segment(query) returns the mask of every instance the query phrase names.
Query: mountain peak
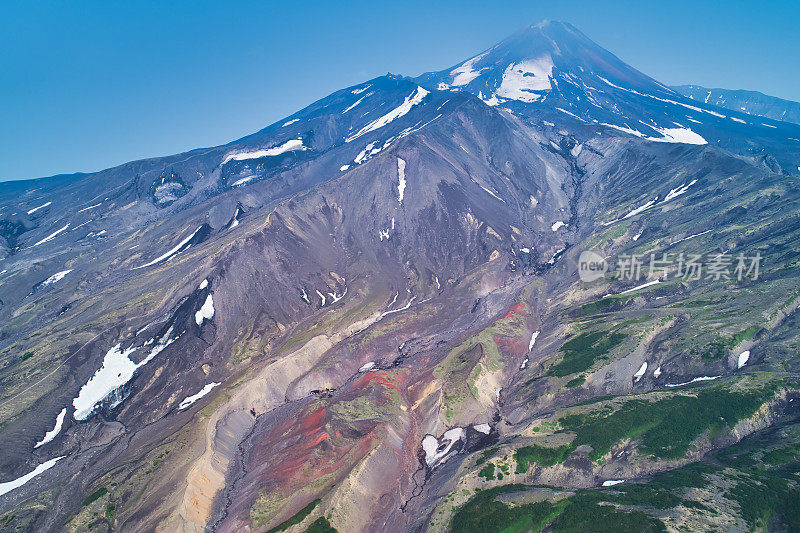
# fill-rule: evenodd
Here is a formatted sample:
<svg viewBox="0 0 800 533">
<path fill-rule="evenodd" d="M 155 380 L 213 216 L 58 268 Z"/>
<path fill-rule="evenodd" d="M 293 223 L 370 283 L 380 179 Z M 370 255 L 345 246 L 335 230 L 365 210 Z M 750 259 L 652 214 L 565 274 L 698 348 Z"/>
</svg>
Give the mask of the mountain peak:
<svg viewBox="0 0 800 533">
<path fill-rule="evenodd" d="M 463 62 L 443 71 L 426 74 L 420 77 L 420 81 L 440 90 L 466 90 L 496 104 L 505 101 L 515 101 L 530 103 L 542 100 L 555 88 L 565 83 L 590 86 L 608 80 L 614 83 L 619 83 L 636 90 L 663 93 L 673 93 L 668 88 L 631 67 L 590 39 L 574 26 L 566 22 L 546 20 L 522 29 L 483 52 Z"/>
</svg>

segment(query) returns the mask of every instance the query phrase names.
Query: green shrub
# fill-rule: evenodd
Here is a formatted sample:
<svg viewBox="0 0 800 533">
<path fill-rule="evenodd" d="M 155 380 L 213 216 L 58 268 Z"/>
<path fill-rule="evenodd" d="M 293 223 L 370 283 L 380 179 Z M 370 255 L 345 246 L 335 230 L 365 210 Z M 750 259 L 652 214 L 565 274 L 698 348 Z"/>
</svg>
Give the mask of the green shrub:
<svg viewBox="0 0 800 533">
<path fill-rule="evenodd" d="M 566 342 L 562 347 L 563 359 L 552 367 L 549 373 L 556 377 L 565 377 L 572 374 L 588 370 L 598 358 L 605 355 L 618 345 L 626 338 L 625 334 L 607 331 L 596 331 L 592 332 L 582 333 Z"/>
<path fill-rule="evenodd" d="M 571 380 L 566 383 L 566 388 L 575 388 L 580 386 L 584 384 L 586 380 L 586 376 L 585 375 L 581 375 Z"/>
<path fill-rule="evenodd" d="M 487 480 L 491 480 L 495 479 L 495 465 L 492 463 L 488 463 L 478 473 L 479 477 L 483 477 Z"/>
<path fill-rule="evenodd" d="M 313 510 L 321 501 L 319 498 L 311 502 L 297 513 L 277 526 L 271 529 L 268 533 L 277 533 L 285 530 L 294 525 L 301 523 Z"/>
<path fill-rule="evenodd" d="M 566 445 L 555 448 L 550 448 L 537 445 L 532 445 L 519 448 L 514 452 L 514 457 L 517 464 L 515 473 L 524 473 L 528 471 L 531 462 L 535 462 L 543 466 L 551 466 L 564 461 L 569 454 L 573 449 L 571 445 Z"/>
<path fill-rule="evenodd" d="M 83 506 L 87 506 L 104 496 L 109 491 L 105 487 L 101 487 L 89 495 L 82 503 Z"/>
<path fill-rule="evenodd" d="M 305 531 L 305 533 L 338 533 L 338 530 L 332 527 L 330 523 L 326 517 L 322 516 L 313 522 Z"/>
<path fill-rule="evenodd" d="M 693 441 L 707 430 L 720 425 L 733 427 L 738 421 L 753 415 L 762 404 L 773 396 L 777 387 L 772 383 L 760 390 L 744 392 L 732 392 L 722 387 L 699 390 L 695 396 L 679 395 L 654 401 L 640 400 L 631 400 L 612 413 L 584 414 L 570 414 L 559 420 L 563 429 L 577 433 L 571 446 L 590 445 L 593 450 L 590 456 L 594 461 L 609 452 L 614 443 L 626 438 L 639 438 L 639 450 L 655 457 L 668 459 L 682 457 L 690 447 Z"/>
</svg>

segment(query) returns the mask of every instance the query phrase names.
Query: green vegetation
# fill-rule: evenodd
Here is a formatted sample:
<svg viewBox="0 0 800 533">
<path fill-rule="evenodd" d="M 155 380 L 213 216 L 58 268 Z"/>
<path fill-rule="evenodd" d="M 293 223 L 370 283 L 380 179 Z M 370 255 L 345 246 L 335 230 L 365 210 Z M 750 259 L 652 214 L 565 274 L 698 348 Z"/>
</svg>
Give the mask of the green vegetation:
<svg viewBox="0 0 800 533">
<path fill-rule="evenodd" d="M 708 456 L 699 462 L 655 475 L 645 482 L 624 484 L 611 487 L 572 491 L 554 488 L 511 484 L 477 492 L 453 513 L 450 525 L 453 532 L 482 532 L 512 533 L 548 531 L 558 532 L 661 532 L 666 526 L 659 520 L 660 516 L 694 517 L 701 520 L 742 518 L 750 531 L 800 531 L 800 424 L 792 422 L 787 426 L 778 426 Z M 748 380 L 740 380 L 736 390 L 720 387 L 696 391 L 698 399 L 708 402 L 728 401 L 739 405 L 747 402 L 741 398 L 751 395 L 766 397 L 777 387 L 769 383 L 756 390 L 742 391 Z M 723 418 L 728 415 L 717 405 L 715 409 Z M 614 410 L 606 409 L 604 419 L 613 416 Z M 741 406 L 731 408 L 735 412 L 741 410 Z"/>
<path fill-rule="evenodd" d="M 576 432 L 576 437 L 570 445 L 574 447 L 587 444 L 592 447 L 591 459 L 597 460 L 610 451 L 614 443 L 626 438 L 638 438 L 640 451 L 656 457 L 667 459 L 682 457 L 694 441 L 707 430 L 734 426 L 738 421 L 753 415 L 760 406 L 773 397 L 777 387 L 774 382 L 756 390 L 734 392 L 724 387 L 717 387 L 700 390 L 694 395 L 678 395 L 653 401 L 633 400 L 627 402 L 613 413 L 570 414 L 562 418 L 560 422 L 564 430 Z"/>
<path fill-rule="evenodd" d="M 83 500 L 82 505 L 87 506 L 94 502 L 108 493 L 108 491 L 105 487 L 101 487 L 90 494 L 87 498 Z"/>
<path fill-rule="evenodd" d="M 31 351 L 27 351 L 27 352 L 20 356 L 20 361 L 24 361 L 31 358 L 34 354 L 35 353 Z"/>
<path fill-rule="evenodd" d="M 546 527 L 555 532 L 617 532 L 622 531 L 655 532 L 666 530 L 660 521 L 641 511 L 623 512 L 610 505 L 603 505 L 605 494 L 583 491 L 555 503 L 547 500 L 531 503 L 523 503 L 512 506 L 495 499 L 501 495 L 526 491 L 529 487 L 517 484 L 511 484 L 479 492 L 455 512 L 450 526 L 454 533 L 468 532 L 483 533 L 495 532 L 518 533 L 529 531 L 538 532 Z"/>
<path fill-rule="evenodd" d="M 479 477 L 482 477 L 487 480 L 495 480 L 495 466 L 493 463 L 489 463 L 481 469 L 478 474 Z"/>
<path fill-rule="evenodd" d="M 725 356 L 727 352 L 742 342 L 750 339 L 761 329 L 757 326 L 751 326 L 744 330 L 737 333 L 731 337 L 726 339 L 718 339 L 711 342 L 704 348 L 702 358 L 708 360 L 714 360 L 719 359 Z"/>
<path fill-rule="evenodd" d="M 305 531 L 305 533 L 338 533 L 338 530 L 332 527 L 330 523 L 326 517 L 322 516 L 313 522 Z"/>
<path fill-rule="evenodd" d="M 599 300 L 585 304 L 581 306 L 581 315 L 591 315 L 606 311 L 610 311 L 627 303 L 630 297 L 626 296 L 611 296 L 609 297 L 605 297 Z"/>
<path fill-rule="evenodd" d="M 296 525 L 302 522 L 314 509 L 321 501 L 320 499 L 316 499 L 307 505 L 294 515 L 274 528 L 270 529 L 268 533 L 276 533 L 287 530 L 290 526 Z"/>
<path fill-rule="evenodd" d="M 555 448 L 551 448 L 537 445 L 532 445 L 519 448 L 514 452 L 514 457 L 517 464 L 515 473 L 524 473 L 528 471 L 531 462 L 535 462 L 543 466 L 551 466 L 564 461 L 574 448 L 572 445 L 566 445 Z"/>
<path fill-rule="evenodd" d="M 584 384 L 586 380 L 586 376 L 585 375 L 581 375 L 571 380 L 566 383 L 566 388 L 575 388 L 580 386 Z"/>
<path fill-rule="evenodd" d="M 526 531 L 539 531 L 549 523 L 559 513 L 563 506 L 545 501 L 511 507 L 495 500 L 496 496 L 526 489 L 525 485 L 511 484 L 482 491 L 474 496 L 454 514 L 451 526 L 453 532 L 458 533 L 504 532 L 515 533 Z"/>
<path fill-rule="evenodd" d="M 800 531 L 800 481 L 797 476 L 800 471 L 800 450 L 798 426 L 794 426 L 794 437 L 788 446 L 782 441 L 776 442 L 772 439 L 765 438 L 729 448 L 717 454 L 716 459 L 726 466 L 737 469 L 732 477 L 737 483 L 724 492 L 724 497 L 738 504 L 741 516 L 753 530 L 772 530 L 777 522 L 785 526 L 787 531 Z"/>
<path fill-rule="evenodd" d="M 580 334 L 565 343 L 562 347 L 563 359 L 549 370 L 549 374 L 558 377 L 565 377 L 572 374 L 588 370 L 598 358 L 604 356 L 619 344 L 626 338 L 626 334 L 608 331 L 595 331 Z"/>
<path fill-rule="evenodd" d="M 498 448 L 494 447 L 495 448 L 490 448 L 482 451 L 481 454 L 476 461 L 476 465 L 482 464 L 489 458 L 497 452 Z"/>
<path fill-rule="evenodd" d="M 552 524 L 552 532 L 557 533 L 617 532 L 626 531 L 641 533 L 666 531 L 664 524 L 655 518 L 641 511 L 621 512 L 612 506 L 601 504 L 598 495 L 592 494 L 587 491 L 574 496 L 564 510 Z"/>
<path fill-rule="evenodd" d="M 738 503 L 741 510 L 741 515 L 751 528 L 766 528 L 769 519 L 777 512 L 792 531 L 800 530 L 800 491 L 790 485 L 789 480 L 774 475 L 766 474 L 753 480 L 742 481 L 725 493 L 725 497 Z"/>
<path fill-rule="evenodd" d="M 749 340 L 761 329 L 757 326 L 752 326 L 734 335 L 731 340 L 731 348 L 747 340 Z"/>
</svg>

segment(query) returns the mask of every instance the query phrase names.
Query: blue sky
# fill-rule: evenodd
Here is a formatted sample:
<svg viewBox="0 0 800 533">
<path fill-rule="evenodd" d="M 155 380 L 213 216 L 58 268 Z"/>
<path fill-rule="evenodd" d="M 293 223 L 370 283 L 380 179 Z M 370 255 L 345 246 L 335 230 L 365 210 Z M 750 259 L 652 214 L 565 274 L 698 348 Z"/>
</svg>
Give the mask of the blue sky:
<svg viewBox="0 0 800 533">
<path fill-rule="evenodd" d="M 95 171 L 136 159 L 171 154 L 198 147 L 221 144 L 253 132 L 338 89 L 388 72 L 409 75 L 446 68 L 488 47 L 523 26 L 545 19 L 569 21 L 629 64 L 667 84 L 694 83 L 714 87 L 750 89 L 800 101 L 800 73 L 796 67 L 800 51 L 800 2 L 646 2 L 498 1 L 309 2 L 103 1 L 59 2 L 6 0 L 0 4 L 0 181 L 80 171 Z"/>
</svg>

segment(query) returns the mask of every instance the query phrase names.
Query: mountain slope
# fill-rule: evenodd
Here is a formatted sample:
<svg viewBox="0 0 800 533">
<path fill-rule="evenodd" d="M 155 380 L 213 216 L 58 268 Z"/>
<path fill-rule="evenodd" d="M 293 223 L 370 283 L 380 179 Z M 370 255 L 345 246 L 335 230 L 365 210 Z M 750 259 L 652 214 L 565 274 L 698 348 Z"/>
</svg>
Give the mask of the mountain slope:
<svg viewBox="0 0 800 533">
<path fill-rule="evenodd" d="M 800 103 L 771 96 L 755 91 L 722 89 L 718 88 L 710 89 L 696 85 L 673 86 L 674 90 L 685 96 L 694 100 L 700 100 L 718 107 L 740 111 L 756 116 L 768 118 L 772 120 L 788 122 L 796 124 L 800 123 Z"/>
<path fill-rule="evenodd" d="M 793 171 L 797 169 L 798 130 L 795 125 L 765 119 L 753 120 L 752 116 L 738 110 L 732 111 L 687 98 L 630 67 L 592 41 L 569 23 L 547 21 L 524 29 L 480 54 L 452 68 L 420 76 L 417 81 L 425 86 L 450 91 L 467 91 L 477 95 L 490 105 L 504 107 L 537 121 L 559 124 L 567 120 L 590 135 L 603 131 L 632 135 L 655 142 L 702 144 L 712 143 L 739 154 L 775 158 L 780 165 Z"/>
<path fill-rule="evenodd" d="M 704 494 L 683 494 L 687 481 L 664 487 L 661 471 L 685 472 L 748 435 L 795 431 L 800 291 L 796 245 L 799 236 L 796 126 L 748 119 L 688 100 L 621 62 L 567 24 L 550 22 L 526 29 L 464 64 L 414 79 L 388 75 L 334 93 L 287 118 L 228 145 L 131 163 L 96 174 L 0 186 L 0 446 L 0 525 L 38 530 L 295 531 L 331 524 L 340 531 L 461 530 L 491 516 L 495 527 L 567 529 L 588 520 L 628 530 L 676 528 L 683 524 L 737 527 L 757 521 L 730 487 L 763 481 L 754 467 L 738 464 L 703 480 Z M 759 516 L 791 528 L 792 459 L 775 461 L 780 496 Z M 582 282 L 577 267 L 584 250 L 593 250 L 613 268 L 638 256 L 638 276 L 605 276 Z M 699 256 L 717 267 L 694 278 L 684 267 Z M 761 258 L 759 273 L 736 271 L 739 256 Z M 655 506 L 644 497 L 657 492 L 664 501 Z"/>
</svg>

